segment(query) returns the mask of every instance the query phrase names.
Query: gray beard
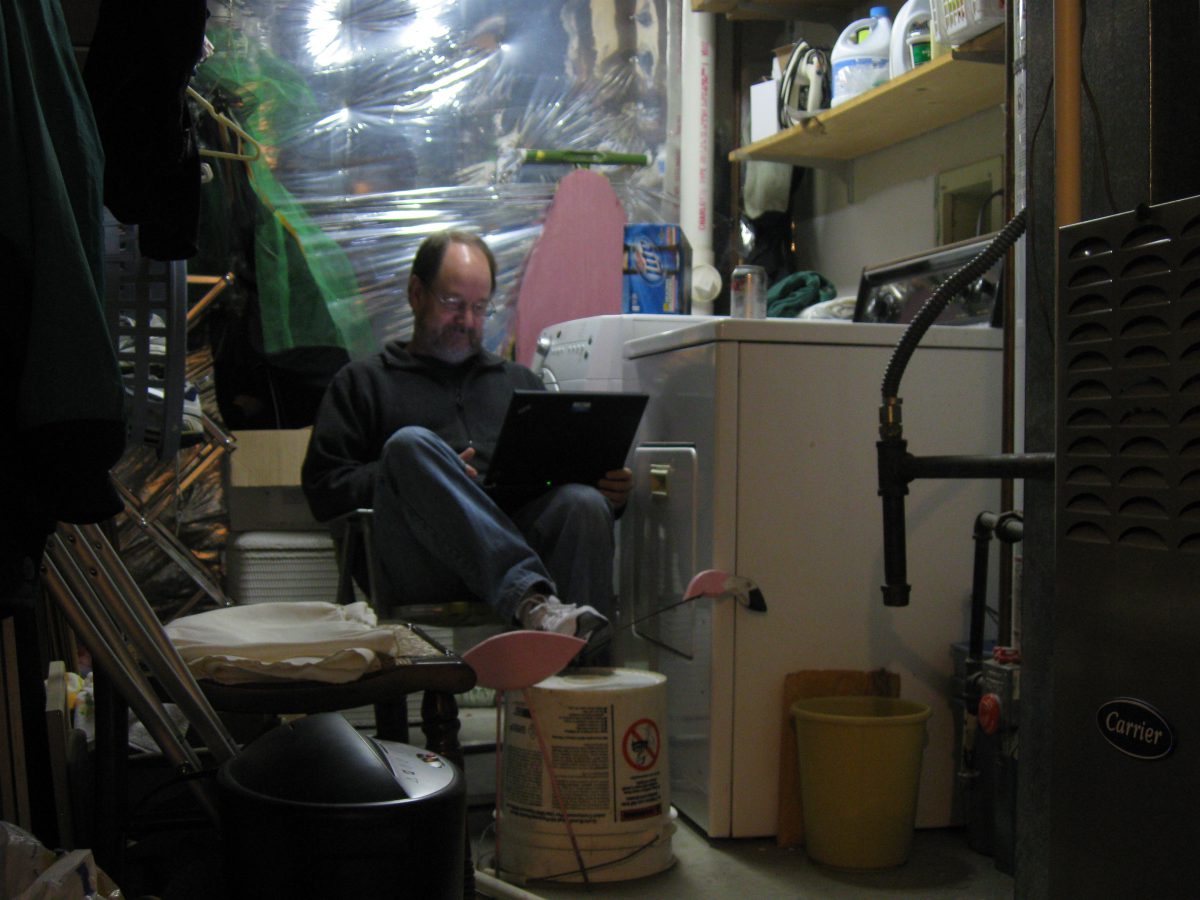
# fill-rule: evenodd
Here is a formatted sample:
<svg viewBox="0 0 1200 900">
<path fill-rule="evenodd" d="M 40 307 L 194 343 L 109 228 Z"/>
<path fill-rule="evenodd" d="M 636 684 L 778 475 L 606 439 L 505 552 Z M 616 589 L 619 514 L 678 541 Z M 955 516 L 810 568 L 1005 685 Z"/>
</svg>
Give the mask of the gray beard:
<svg viewBox="0 0 1200 900">
<path fill-rule="evenodd" d="M 449 330 L 433 334 L 421 326 L 414 326 L 414 333 L 409 347 L 410 351 L 437 359 L 448 364 L 456 365 L 477 354 L 481 348 L 481 343 L 469 340 L 465 348 L 460 346 L 452 346 L 442 338 L 446 333 L 454 333 Z"/>
</svg>

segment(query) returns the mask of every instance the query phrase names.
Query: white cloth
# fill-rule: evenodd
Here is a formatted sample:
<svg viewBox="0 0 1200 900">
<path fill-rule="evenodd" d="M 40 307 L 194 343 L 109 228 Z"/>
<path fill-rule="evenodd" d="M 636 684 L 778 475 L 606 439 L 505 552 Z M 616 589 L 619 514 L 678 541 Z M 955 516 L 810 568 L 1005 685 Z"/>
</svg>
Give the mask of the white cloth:
<svg viewBox="0 0 1200 900">
<path fill-rule="evenodd" d="M 374 611 L 364 601 L 343 605 L 320 601 L 257 604 L 224 608 L 182 617 L 166 625 L 165 630 L 194 676 L 229 684 L 278 679 L 347 683 L 381 667 L 382 657 L 401 662 L 401 641 L 412 633 L 403 625 L 379 625 Z"/>
<path fill-rule="evenodd" d="M 769 211 L 786 212 L 790 204 L 793 166 L 785 163 L 750 161 L 746 165 L 746 171 L 743 189 L 743 205 L 747 218 L 755 219 Z"/>
</svg>

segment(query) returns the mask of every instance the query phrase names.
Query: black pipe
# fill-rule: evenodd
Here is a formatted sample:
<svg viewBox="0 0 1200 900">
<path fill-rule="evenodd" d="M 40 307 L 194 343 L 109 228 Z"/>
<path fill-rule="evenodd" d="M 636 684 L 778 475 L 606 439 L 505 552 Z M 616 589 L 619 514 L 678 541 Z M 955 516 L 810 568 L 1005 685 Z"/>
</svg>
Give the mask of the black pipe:
<svg viewBox="0 0 1200 900">
<path fill-rule="evenodd" d="M 1053 476 L 1055 458 L 1053 453 L 1003 454 L 987 456 L 939 456 L 917 457 L 906 452 L 907 443 L 900 435 L 899 401 L 887 407 L 887 424 L 881 424 L 881 430 L 889 435 L 877 443 L 879 494 L 882 499 L 885 582 L 881 589 L 885 606 L 905 606 L 909 603 L 911 587 L 906 580 L 905 496 L 908 492 L 908 483 L 916 478 L 1043 478 Z"/>
<path fill-rule="evenodd" d="M 899 384 L 905 369 L 921 338 L 955 296 L 984 273 L 1000 258 L 1025 230 L 1025 213 L 1023 209 L 1008 222 L 987 247 L 940 284 L 918 312 L 898 342 L 884 375 L 877 450 L 879 494 L 882 499 L 885 583 L 882 587 L 884 605 L 891 606 L 908 606 L 911 588 L 907 582 L 904 497 L 907 493 L 907 483 L 920 471 L 922 477 L 1014 477 L 1005 473 L 1009 464 L 1028 471 L 1025 477 L 1052 472 L 1052 456 L 1049 465 L 1037 455 L 1024 456 L 982 457 L 980 462 L 968 461 L 967 457 L 928 458 L 924 463 L 907 454 L 901 419 Z M 930 475 L 944 467 L 945 474 Z"/>
<path fill-rule="evenodd" d="M 993 536 L 1009 544 L 1020 542 L 1023 537 L 1023 520 L 1020 514 L 1012 511 L 999 514 L 985 511 L 977 516 L 973 531 L 975 547 L 969 629 L 968 655 L 966 665 L 966 695 L 963 699 L 969 714 L 977 715 L 980 692 L 977 675 L 982 666 L 990 542 Z M 1006 642 L 1010 636 L 1000 634 L 1000 639 Z"/>
<path fill-rule="evenodd" d="M 977 456 L 931 456 L 925 457 L 905 456 L 904 472 L 908 480 L 919 478 L 1025 478 L 1048 477 L 1052 475 L 1055 458 L 1054 453 L 1032 453 L 1028 454 L 1004 454 Z"/>
<path fill-rule="evenodd" d="M 885 405 L 880 411 L 880 439 L 877 443 L 878 492 L 882 499 L 885 583 L 882 588 L 885 606 L 908 606 L 911 588 L 906 579 L 905 496 L 908 492 L 908 483 L 911 479 L 906 472 L 908 458 L 907 443 L 902 437 L 900 402 L 897 398 L 894 403 Z"/>
</svg>

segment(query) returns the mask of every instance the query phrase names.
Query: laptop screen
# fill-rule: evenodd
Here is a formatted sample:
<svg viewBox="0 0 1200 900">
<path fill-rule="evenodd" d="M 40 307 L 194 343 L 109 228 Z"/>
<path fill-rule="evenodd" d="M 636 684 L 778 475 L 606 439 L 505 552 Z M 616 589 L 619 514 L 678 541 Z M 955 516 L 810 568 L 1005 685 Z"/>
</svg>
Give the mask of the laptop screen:
<svg viewBox="0 0 1200 900">
<path fill-rule="evenodd" d="M 491 463 L 484 477 L 484 486 L 488 488 L 545 488 L 568 483 L 596 484 L 606 472 L 623 467 L 648 399 L 647 394 L 612 392 L 566 392 L 517 390 L 511 399 Z"/>
</svg>

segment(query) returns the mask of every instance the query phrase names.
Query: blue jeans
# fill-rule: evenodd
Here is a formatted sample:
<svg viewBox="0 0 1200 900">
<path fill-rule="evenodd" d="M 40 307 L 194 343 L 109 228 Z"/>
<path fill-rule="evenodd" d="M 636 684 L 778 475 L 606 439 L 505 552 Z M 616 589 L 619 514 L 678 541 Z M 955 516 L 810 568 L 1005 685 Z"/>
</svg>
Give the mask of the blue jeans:
<svg viewBox="0 0 1200 900">
<path fill-rule="evenodd" d="M 423 427 L 402 427 L 384 445 L 374 492 L 373 543 L 384 583 L 375 590 L 381 608 L 473 598 L 484 600 L 507 620 L 513 620 L 518 603 L 531 591 L 554 594 L 565 602 L 592 606 L 611 619 L 613 603 L 612 576 L 614 547 L 612 506 L 594 486 L 574 484 L 559 486 L 506 512 L 469 476 L 461 459 L 442 439 Z"/>
</svg>

